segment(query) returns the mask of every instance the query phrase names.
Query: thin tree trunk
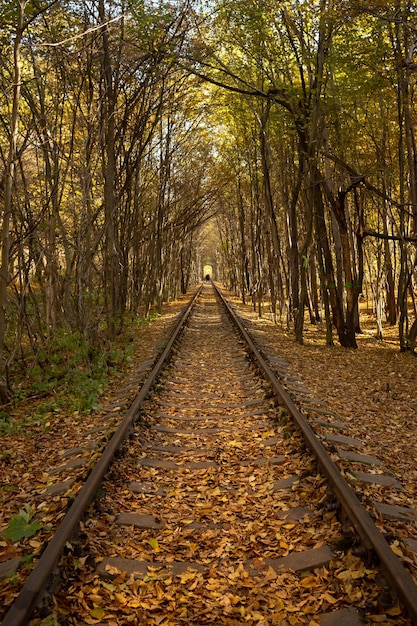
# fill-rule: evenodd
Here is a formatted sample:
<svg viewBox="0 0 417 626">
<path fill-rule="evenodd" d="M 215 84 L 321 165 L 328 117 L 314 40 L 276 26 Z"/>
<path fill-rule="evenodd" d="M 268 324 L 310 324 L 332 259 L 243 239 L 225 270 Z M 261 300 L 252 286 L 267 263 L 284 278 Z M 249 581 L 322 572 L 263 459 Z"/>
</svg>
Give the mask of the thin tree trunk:
<svg viewBox="0 0 417 626">
<path fill-rule="evenodd" d="M 2 246 L 0 276 L 0 401 L 7 401 L 9 395 L 6 388 L 4 362 L 4 351 L 6 328 L 7 291 L 9 280 L 10 232 L 10 223 L 12 212 L 12 192 L 16 167 L 19 118 L 19 106 L 21 87 L 21 68 L 20 51 L 23 32 L 25 27 L 24 14 L 27 0 L 18 0 L 18 17 L 15 35 L 13 51 L 14 72 L 13 79 L 13 96 L 8 155 L 6 165 L 5 181 L 4 202 L 1 242 Z"/>
<path fill-rule="evenodd" d="M 104 267 L 105 279 L 104 283 L 105 297 L 108 303 L 107 326 L 109 337 L 114 338 L 116 331 L 119 311 L 118 302 L 118 258 L 115 221 L 115 209 L 116 205 L 115 184 L 116 161 L 115 146 L 115 119 L 116 97 L 108 27 L 103 25 L 102 30 L 104 92 L 102 105 L 103 135 L 104 212 L 105 216 L 105 250 Z M 99 13 L 100 21 L 104 25 L 106 20 L 104 0 L 99 0 Z"/>
<path fill-rule="evenodd" d="M 270 166 L 266 133 L 266 127 L 270 109 L 270 102 L 264 111 L 260 136 L 261 155 L 262 161 L 263 183 L 264 200 L 267 211 L 267 222 L 272 248 L 270 258 L 269 277 L 270 275 L 270 289 L 272 297 L 274 310 L 274 319 L 276 319 L 276 291 L 282 292 L 282 280 L 280 272 L 280 259 L 282 255 L 274 204 L 273 194 L 270 171 Z"/>
<path fill-rule="evenodd" d="M 240 284 L 242 304 L 246 304 L 246 290 L 247 286 L 246 275 L 246 270 L 248 262 L 247 255 L 245 233 L 245 216 L 241 185 L 240 177 L 238 177 L 237 186 L 237 197 L 238 219 L 240 234 L 240 261 L 241 269 Z"/>
</svg>

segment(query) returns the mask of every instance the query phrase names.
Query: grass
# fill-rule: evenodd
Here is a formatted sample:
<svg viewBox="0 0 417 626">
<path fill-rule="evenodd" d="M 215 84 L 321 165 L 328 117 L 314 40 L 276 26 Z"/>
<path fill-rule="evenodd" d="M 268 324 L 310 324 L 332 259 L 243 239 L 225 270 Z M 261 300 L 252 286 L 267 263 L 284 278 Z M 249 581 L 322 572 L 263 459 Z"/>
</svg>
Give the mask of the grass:
<svg viewBox="0 0 417 626">
<path fill-rule="evenodd" d="M 125 324 L 124 331 L 113 344 L 105 343 L 99 346 L 88 343 L 80 333 L 61 330 L 38 353 L 28 368 L 25 377 L 16 389 L 13 401 L 14 409 L 0 411 L 0 433 L 11 434 L 18 432 L 30 423 L 39 423 L 47 427 L 51 414 L 67 411 L 87 414 L 100 409 L 100 400 L 109 384 L 109 378 L 120 375 L 124 364 L 130 361 L 137 347 L 136 339 L 140 328 L 150 323 L 160 315 L 154 314 L 148 317 L 132 316 Z M 22 415 L 18 407 L 25 407 L 29 399 L 35 402 L 36 408 L 29 413 L 26 409 Z"/>
</svg>

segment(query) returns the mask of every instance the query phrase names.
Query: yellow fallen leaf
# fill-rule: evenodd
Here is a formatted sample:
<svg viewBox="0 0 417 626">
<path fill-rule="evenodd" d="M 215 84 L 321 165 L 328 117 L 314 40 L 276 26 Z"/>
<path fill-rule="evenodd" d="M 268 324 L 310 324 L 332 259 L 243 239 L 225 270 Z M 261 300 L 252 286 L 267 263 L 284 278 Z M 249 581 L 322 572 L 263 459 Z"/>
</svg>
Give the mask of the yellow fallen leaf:
<svg viewBox="0 0 417 626">
<path fill-rule="evenodd" d="M 102 596 L 96 593 L 90 593 L 88 597 L 90 601 L 94 603 L 94 602 L 101 603 L 102 601 Z"/>
<path fill-rule="evenodd" d="M 158 541 L 156 538 L 150 538 L 148 541 L 149 545 L 151 546 L 155 553 L 157 553 L 161 551 Z"/>
<path fill-rule="evenodd" d="M 106 613 L 106 611 L 99 607 L 94 607 L 90 612 L 91 617 L 92 617 L 95 619 L 101 620 L 105 615 Z"/>
<path fill-rule="evenodd" d="M 219 581 L 216 579 L 211 578 L 206 582 L 205 587 L 206 590 L 213 591 L 217 590 L 219 587 Z"/>
<path fill-rule="evenodd" d="M 360 563 L 355 567 L 351 567 L 347 570 L 338 573 L 336 577 L 346 582 L 356 579 L 364 577 L 368 572 L 363 564 L 364 563 Z"/>
<path fill-rule="evenodd" d="M 195 570 L 191 572 L 185 572 L 180 575 L 180 583 L 183 584 L 184 584 L 195 578 L 196 574 Z"/>
<path fill-rule="evenodd" d="M 399 556 L 403 558 L 404 554 L 400 547 L 399 548 L 398 542 L 393 542 L 395 543 L 391 544 L 391 548 L 394 553 Z"/>
<path fill-rule="evenodd" d="M 326 601 L 331 604 L 334 604 L 338 602 L 338 599 L 333 596 L 328 592 L 325 592 L 321 597 L 321 599 Z"/>
<path fill-rule="evenodd" d="M 396 606 L 389 608 L 391 609 L 386 610 L 386 613 L 391 616 L 395 616 L 400 615 L 402 611 L 401 610 L 399 606 L 398 605 Z"/>
<path fill-rule="evenodd" d="M 285 609 L 285 604 L 283 600 L 279 598 L 275 598 L 274 601 L 273 606 L 274 610 L 271 616 L 272 620 L 274 618 L 283 617 L 278 613 Z"/>
<path fill-rule="evenodd" d="M 125 595 L 121 593 L 115 593 L 115 598 L 119 604 L 123 604 L 123 605 L 127 604 L 127 599 Z"/>
<path fill-rule="evenodd" d="M 157 600 L 160 601 L 164 598 L 165 594 L 164 590 L 160 584 L 158 582 L 155 587 L 155 591 Z"/>
<path fill-rule="evenodd" d="M 136 600 L 131 600 L 133 601 L 128 602 L 127 606 L 130 608 L 139 608 L 141 606 L 141 602 Z"/>
<path fill-rule="evenodd" d="M 241 574 L 241 571 L 238 566 L 238 568 L 229 574 L 228 574 L 227 578 L 230 580 L 235 580 L 239 578 Z"/>
<path fill-rule="evenodd" d="M 300 583 L 303 588 L 311 588 L 316 586 L 317 585 L 317 581 L 315 576 L 307 576 L 303 578 Z"/>
<path fill-rule="evenodd" d="M 267 571 L 265 575 L 263 580 L 264 582 L 267 581 L 275 580 L 277 578 L 277 574 L 274 569 L 270 566 Z"/>
</svg>

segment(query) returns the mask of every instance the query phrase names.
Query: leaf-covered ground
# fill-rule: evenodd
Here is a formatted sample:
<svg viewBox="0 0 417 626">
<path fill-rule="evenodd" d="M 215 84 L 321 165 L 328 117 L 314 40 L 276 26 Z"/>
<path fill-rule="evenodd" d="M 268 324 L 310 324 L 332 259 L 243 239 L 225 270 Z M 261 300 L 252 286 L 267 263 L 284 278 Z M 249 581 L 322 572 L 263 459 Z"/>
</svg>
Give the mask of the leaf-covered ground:
<svg viewBox="0 0 417 626">
<path fill-rule="evenodd" d="M 11 432 L 1 431 L 0 464 L 0 564 L 13 559 L 21 559 L 17 574 L 0 579 L 0 607 L 8 606 L 17 592 L 36 558 L 40 554 L 77 493 L 82 483 L 120 419 L 120 407 L 129 405 L 146 373 L 146 364 L 150 364 L 157 354 L 168 330 L 174 319 L 184 305 L 185 298 L 166 307 L 165 313 L 148 325 L 139 325 L 134 340 L 136 349 L 111 379 L 108 387 L 100 398 L 100 408 L 87 412 L 64 410 L 65 400 L 60 399 L 59 410 L 44 411 L 43 399 L 36 399 L 7 408 L 13 428 Z M 41 525 L 34 534 L 32 524 Z M 13 542 L 8 533 L 14 532 Z"/>
<path fill-rule="evenodd" d="M 337 347 L 327 348 L 318 329 L 307 329 L 305 346 L 297 346 L 289 334 L 266 318 L 258 320 L 249 307 L 238 306 L 262 332 L 263 339 L 275 347 L 277 353 L 289 361 L 291 369 L 326 407 L 336 412 L 349 427 L 351 435 L 366 442 L 366 453 L 376 455 L 383 461 L 384 469 L 397 477 L 405 489 L 398 496 L 398 504 L 417 508 L 416 469 L 415 463 L 417 439 L 415 382 L 417 378 L 417 359 L 399 353 L 394 340 L 374 340 L 374 330 L 364 324 L 365 334 L 359 338 L 359 351 L 348 351 Z M 78 478 L 84 476 L 116 422 L 120 404 L 134 395 L 135 367 L 150 355 L 182 303 L 176 303 L 165 309 L 165 314 L 149 326 L 141 328 L 136 353 L 123 372 L 132 380 L 132 389 L 120 393 L 120 377 L 116 376 L 101 400 L 102 409 L 87 415 L 61 412 L 40 423 L 27 423 L 25 430 L 2 437 L 1 471 L 2 475 L 0 533 L 9 530 L 11 517 L 22 511 L 20 534 L 29 534 L 31 522 L 43 525 L 30 536 L 14 541 L 3 536 L 0 540 L 0 562 L 15 557 L 25 557 L 29 563 L 40 551 L 68 506 L 68 493 L 47 496 L 46 489 L 64 480 L 74 480 L 69 492 L 75 495 L 78 488 Z M 150 608 L 161 605 L 160 601 L 178 603 L 175 587 L 159 579 L 156 573 L 155 596 L 149 597 Z M 67 449 L 82 447 L 90 441 L 91 449 L 74 456 L 86 463 L 78 468 L 74 479 L 74 468 L 68 468 L 51 475 L 48 470 L 65 466 Z M 224 599 L 226 612 L 239 604 L 233 592 L 226 593 L 226 588 L 234 590 L 231 581 L 242 578 L 242 573 L 230 571 L 219 591 Z M 25 568 L 20 568 L 18 574 L 2 583 L 0 589 L 2 603 L 8 604 L 15 594 Z M 120 588 L 113 590 L 114 581 L 109 583 L 108 594 L 113 597 L 116 606 L 123 605 L 123 580 L 119 580 Z M 198 597 L 207 583 L 198 573 L 190 582 L 190 593 Z M 276 585 L 277 598 L 289 581 L 270 575 L 265 585 Z M 377 614 L 374 621 L 387 624 L 406 623 L 393 616 Z M 79 590 L 80 597 L 94 595 L 96 579 L 92 579 L 90 586 Z M 146 542 L 140 548 L 154 557 L 160 546 Z M 255 612 L 260 601 L 248 580 L 248 593 L 253 601 L 252 607 Z M 307 579 L 300 589 L 300 602 L 310 596 Z M 15 418 L 35 410 L 35 406 L 30 405 L 17 409 Z M 325 594 L 326 578 L 313 584 Z M 407 553 L 411 568 L 415 568 L 414 555 Z M 340 563 L 341 575 L 350 568 Z M 396 550 L 404 555 L 404 547 L 399 543 Z M 137 581 L 138 595 L 145 592 Z M 211 603 L 213 596 L 209 588 L 207 601 Z M 326 600 L 329 605 L 333 602 L 331 594 Z M 415 533 L 414 525 L 410 525 L 409 533 Z M 183 550 L 191 550 L 188 540 Z M 352 566 L 352 571 L 358 568 L 356 561 Z M 284 552 L 286 539 L 281 539 Z M 398 531 L 394 521 L 393 532 Z M 167 543 L 173 538 L 167 534 Z"/>
<path fill-rule="evenodd" d="M 370 623 L 407 624 L 394 602 L 384 612 L 378 605 L 379 588 L 375 585 L 376 570 L 366 565 L 345 546 L 346 537 L 333 509 L 327 509 L 327 486 L 283 411 L 270 399 L 267 386 L 256 376 L 236 340 L 220 324 L 212 296 L 207 290 L 186 330 L 171 367 L 159 381 L 158 389 L 140 413 L 144 428 L 138 429 L 112 470 L 111 481 L 103 483 L 103 494 L 85 518 L 81 534 L 65 556 L 64 581 L 50 608 L 56 618 L 72 625 L 105 623 L 114 626 L 140 624 L 169 626 L 247 624 L 251 626 L 287 626 L 291 624 L 319 625 L 322 614 L 343 607 L 354 607 L 367 614 Z M 299 571 L 273 566 L 277 559 L 298 557 L 325 552 L 325 556 Z M 291 478 L 291 487 L 282 488 L 281 481 Z"/>
<path fill-rule="evenodd" d="M 298 345 L 282 324 L 274 324 L 266 310 L 264 318 L 259 319 L 250 306 L 244 306 L 229 294 L 243 316 L 255 324 L 262 342 L 273 347 L 277 354 L 288 360 L 290 372 L 295 373 L 304 386 L 312 392 L 314 398 L 323 403 L 323 408 L 332 412 L 338 420 L 348 427 L 348 431 L 342 433 L 360 440 L 364 445 L 359 452 L 379 458 L 382 466 L 376 467 L 353 465 L 354 470 L 393 475 L 403 488 L 399 490 L 368 484 L 355 485 L 360 488 L 362 501 L 369 503 L 379 501 L 417 509 L 417 358 L 408 353 L 399 353 L 397 327 L 384 326 L 384 339 L 377 339 L 374 319 L 363 309 L 361 317 L 361 328 L 363 332 L 357 336 L 358 349 L 344 349 L 336 344 L 330 348 L 325 345 L 324 326 L 320 324 L 314 326 L 306 322 L 303 346 Z M 402 543 L 398 544 L 397 537 L 417 539 L 417 525 L 414 520 L 409 523 L 384 521 L 384 530 L 391 542 L 394 551 L 409 563 L 411 573 L 417 583 L 417 554 Z M 339 465 L 355 488 L 350 464 L 338 460 Z"/>
</svg>

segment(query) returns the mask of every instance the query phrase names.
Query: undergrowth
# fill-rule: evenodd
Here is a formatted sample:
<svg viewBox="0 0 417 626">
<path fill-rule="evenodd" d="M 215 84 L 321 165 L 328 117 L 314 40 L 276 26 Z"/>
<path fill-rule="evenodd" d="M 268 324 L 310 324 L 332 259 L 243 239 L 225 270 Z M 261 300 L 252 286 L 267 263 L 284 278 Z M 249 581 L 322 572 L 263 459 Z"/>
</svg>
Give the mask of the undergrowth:
<svg viewBox="0 0 417 626">
<path fill-rule="evenodd" d="M 108 386 L 110 376 L 121 376 L 123 365 L 130 360 L 137 347 L 135 336 L 139 327 L 149 324 L 160 315 L 156 314 L 147 317 L 132 317 L 125 325 L 123 333 L 112 343 L 102 341 L 98 346 L 86 341 L 80 332 L 59 331 L 38 353 L 27 369 L 25 378 L 16 385 L 11 411 L 5 406 L 0 412 L 0 432 L 14 433 L 18 431 L 30 422 L 46 423 L 52 413 L 58 413 L 64 410 L 84 414 L 100 409 L 100 399 Z M 14 414 L 29 401 L 34 401 L 36 408 L 32 411 L 26 412 L 17 419 Z"/>
</svg>

